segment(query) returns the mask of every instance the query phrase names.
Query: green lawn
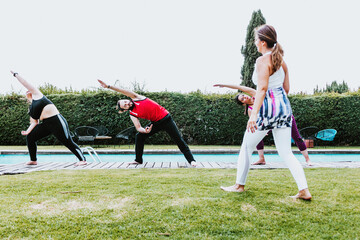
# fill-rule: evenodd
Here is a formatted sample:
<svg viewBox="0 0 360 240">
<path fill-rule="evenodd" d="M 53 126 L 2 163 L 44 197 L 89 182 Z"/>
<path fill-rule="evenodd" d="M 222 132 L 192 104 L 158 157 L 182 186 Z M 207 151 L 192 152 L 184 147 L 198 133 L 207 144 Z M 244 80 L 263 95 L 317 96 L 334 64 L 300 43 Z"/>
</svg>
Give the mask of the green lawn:
<svg viewBox="0 0 360 240">
<path fill-rule="evenodd" d="M 229 185 L 235 182 L 236 169 L 156 169 L 120 170 L 70 170 L 37 172 L 20 175 L 0 175 L 0 239 L 359 239 L 360 213 L 359 169 L 305 169 L 313 200 L 308 202 L 292 199 L 288 196 L 296 194 L 297 189 L 289 170 L 284 169 L 272 170 L 250 170 L 246 192 L 241 194 L 224 192 L 219 189 L 220 185 Z"/>
</svg>

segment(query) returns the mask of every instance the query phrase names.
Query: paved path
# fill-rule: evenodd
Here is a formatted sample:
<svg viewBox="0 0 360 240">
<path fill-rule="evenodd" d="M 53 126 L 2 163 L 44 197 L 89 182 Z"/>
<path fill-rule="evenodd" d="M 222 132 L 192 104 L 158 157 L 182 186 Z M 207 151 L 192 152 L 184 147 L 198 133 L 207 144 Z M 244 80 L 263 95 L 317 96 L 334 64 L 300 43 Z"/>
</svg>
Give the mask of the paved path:
<svg viewBox="0 0 360 240">
<path fill-rule="evenodd" d="M 167 168 L 171 169 L 184 168 L 193 168 L 186 162 L 146 162 L 141 165 L 128 165 L 127 162 L 92 162 L 87 165 L 78 167 L 74 166 L 76 162 L 51 162 L 43 163 L 39 162 L 39 164 L 35 166 L 28 166 L 23 163 L 15 164 L 4 164 L 0 165 L 0 175 L 5 175 L 22 174 L 36 171 L 59 170 L 80 170 L 103 169 L 139 169 L 143 168 L 160 169 Z M 360 168 L 360 162 L 323 162 L 321 163 L 316 163 L 312 166 L 308 166 L 304 163 L 302 163 L 304 168 Z M 237 163 L 211 162 L 198 162 L 198 166 L 195 168 L 220 169 L 233 169 L 237 167 Z M 257 166 L 251 166 L 251 169 L 269 169 L 286 168 L 286 165 L 282 162 L 270 162 L 265 165 Z"/>
<path fill-rule="evenodd" d="M 360 154 L 360 150 L 356 149 L 308 149 L 309 154 Z M 193 149 L 191 150 L 193 154 L 238 154 L 240 150 L 240 146 L 239 149 Z M 134 149 L 95 149 L 98 154 L 135 154 Z M 181 154 L 181 152 L 177 149 L 145 149 L 143 154 Z M 38 150 L 37 153 L 40 154 L 73 154 L 67 149 L 61 149 L 57 150 Z M 28 150 L 0 150 L 0 154 L 28 154 Z M 265 149 L 264 152 L 266 154 L 277 154 L 277 149 Z M 301 152 L 297 149 L 293 149 L 293 154 L 301 154 Z"/>
<path fill-rule="evenodd" d="M 74 167 L 76 162 L 39 162 L 38 166 L 28 166 L 23 163 L 15 164 L 0 164 L 0 175 L 20 174 L 37 171 L 56 170 L 60 170 L 65 169 L 69 170 L 98 169 L 136 169 L 147 168 L 156 169 L 167 168 L 171 169 L 182 168 L 193 168 L 186 162 L 146 162 L 141 165 L 128 165 L 127 162 L 103 162 L 99 163 L 93 162 L 85 166 Z M 301 163 L 304 168 L 360 168 L 360 161 L 344 161 L 340 162 L 326 162 L 316 163 L 312 166 L 308 166 L 303 162 Z M 237 166 L 236 162 L 231 163 L 217 162 L 198 162 L 198 166 L 195 168 L 222 169 L 229 168 L 229 169 L 238 167 Z M 195 149 L 191 151 L 195 154 L 236 154 L 240 151 L 237 149 Z M 360 150 L 352 150 L 346 149 L 342 150 L 324 149 L 317 150 L 309 149 L 309 153 L 314 154 L 360 154 Z M 284 162 L 270 162 L 265 165 L 257 166 L 251 165 L 251 169 L 268 169 L 287 168 Z M 179 149 L 166 149 L 164 150 L 145 150 L 144 154 L 179 154 Z M 134 150 L 107 150 L 95 150 L 100 154 L 134 154 Z M 38 154 L 72 154 L 68 149 L 64 150 L 39 150 Z M 0 154 L 28 154 L 28 150 L 1 150 Z M 265 153 L 270 154 L 277 154 L 276 150 L 265 150 Z M 294 149 L 293 153 L 301 153 Z"/>
</svg>

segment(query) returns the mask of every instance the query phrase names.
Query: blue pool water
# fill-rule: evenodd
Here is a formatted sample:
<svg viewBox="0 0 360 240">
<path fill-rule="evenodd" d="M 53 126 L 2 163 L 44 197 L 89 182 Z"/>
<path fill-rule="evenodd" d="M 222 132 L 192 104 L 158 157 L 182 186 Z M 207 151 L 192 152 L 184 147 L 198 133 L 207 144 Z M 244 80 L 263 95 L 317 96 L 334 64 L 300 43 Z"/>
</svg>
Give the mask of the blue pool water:
<svg viewBox="0 0 360 240">
<path fill-rule="evenodd" d="M 360 161 L 360 154 L 310 154 L 310 158 L 312 162 L 329 162 L 352 161 Z M 238 154 L 194 154 L 195 159 L 200 162 L 237 162 Z M 144 162 L 184 162 L 186 161 L 182 154 L 144 154 Z M 77 161 L 76 156 L 69 154 L 54 154 L 50 155 L 42 154 L 38 154 L 38 162 L 73 162 Z M 134 154 L 100 154 L 99 156 L 103 162 L 129 162 L 134 160 Z M 29 155 L 25 154 L 14 155 L 12 154 L 4 154 L 0 156 L 0 164 L 15 164 L 29 161 Z M 280 162 L 281 160 L 278 154 L 265 154 L 265 158 L 267 162 Z M 295 157 L 301 162 L 305 162 L 304 157 L 300 154 L 295 154 Z M 252 155 L 252 162 L 258 161 L 258 155 Z M 92 159 L 89 155 L 85 154 L 88 161 L 92 163 Z"/>
</svg>

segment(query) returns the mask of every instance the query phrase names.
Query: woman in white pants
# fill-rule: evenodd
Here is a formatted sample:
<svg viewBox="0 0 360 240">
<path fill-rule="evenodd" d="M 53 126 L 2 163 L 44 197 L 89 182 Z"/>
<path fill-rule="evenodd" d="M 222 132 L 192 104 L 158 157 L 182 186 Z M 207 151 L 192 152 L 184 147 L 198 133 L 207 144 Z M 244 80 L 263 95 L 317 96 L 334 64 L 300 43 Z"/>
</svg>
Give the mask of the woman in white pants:
<svg viewBox="0 0 360 240">
<path fill-rule="evenodd" d="M 253 80 L 257 87 L 253 109 L 249 119 L 239 155 L 237 173 L 236 184 L 229 187 L 221 187 L 224 191 L 235 192 L 243 192 L 250 165 L 251 156 L 257 145 L 264 137 L 270 129 L 272 130 L 277 150 L 280 156 L 285 162 L 289 168 L 297 184 L 299 191 L 294 197 L 306 200 L 311 200 L 311 195 L 308 189 L 306 178 L 302 167 L 298 160 L 294 156 L 291 149 L 291 138 L 292 110 L 288 99 L 283 87 L 284 79 L 288 77 L 287 67 L 283 59 L 283 51 L 281 47 L 277 42 L 277 35 L 275 29 L 271 26 L 267 25 L 263 25 L 255 29 L 255 45 L 262 56 L 257 59 L 253 76 Z"/>
</svg>

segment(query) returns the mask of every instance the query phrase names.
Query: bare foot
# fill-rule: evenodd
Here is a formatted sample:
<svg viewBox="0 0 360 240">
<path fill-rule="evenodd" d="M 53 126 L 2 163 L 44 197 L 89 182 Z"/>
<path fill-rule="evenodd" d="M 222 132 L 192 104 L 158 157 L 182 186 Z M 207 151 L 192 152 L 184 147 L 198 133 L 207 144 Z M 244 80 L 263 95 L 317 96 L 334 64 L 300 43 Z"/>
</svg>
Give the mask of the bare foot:
<svg viewBox="0 0 360 240">
<path fill-rule="evenodd" d="M 135 161 L 127 163 L 129 165 L 139 165 L 143 164 Z"/>
<path fill-rule="evenodd" d="M 228 192 L 244 192 L 245 190 L 244 191 L 244 186 L 243 186 L 236 184 L 235 185 L 227 187 L 225 187 L 221 186 L 220 188 L 225 191 Z"/>
<path fill-rule="evenodd" d="M 197 162 L 193 161 L 191 161 L 190 165 L 193 167 L 197 167 Z"/>
<path fill-rule="evenodd" d="M 308 189 L 306 188 L 307 189 L 300 190 L 295 196 L 291 196 L 292 198 L 297 199 L 307 200 L 310 201 L 312 197 Z"/>
<path fill-rule="evenodd" d="M 250 164 L 253 165 L 265 165 L 266 164 L 265 160 L 260 160 L 262 159 L 258 160 L 257 162 Z"/>
<path fill-rule="evenodd" d="M 37 165 L 37 161 L 30 161 L 25 164 L 27 165 Z"/>
<path fill-rule="evenodd" d="M 80 166 L 87 165 L 87 162 L 85 161 L 80 161 L 73 166 Z"/>
</svg>

